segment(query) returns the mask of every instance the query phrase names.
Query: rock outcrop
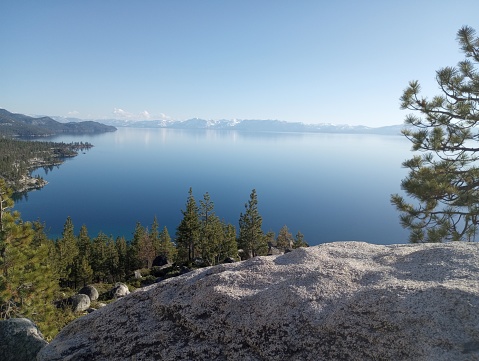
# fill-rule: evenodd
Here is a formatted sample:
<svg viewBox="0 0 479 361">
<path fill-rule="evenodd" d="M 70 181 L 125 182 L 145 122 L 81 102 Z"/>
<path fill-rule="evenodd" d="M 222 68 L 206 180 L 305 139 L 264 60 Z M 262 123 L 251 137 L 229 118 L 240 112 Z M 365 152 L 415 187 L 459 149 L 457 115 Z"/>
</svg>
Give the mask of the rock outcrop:
<svg viewBox="0 0 479 361">
<path fill-rule="evenodd" d="M 78 294 L 82 294 L 87 295 L 90 299 L 90 301 L 96 301 L 99 297 L 99 293 L 97 289 L 92 285 L 87 285 L 83 287 L 78 291 Z"/>
<path fill-rule="evenodd" d="M 117 299 L 125 296 L 129 294 L 130 293 L 127 285 L 123 283 L 116 283 L 114 287 L 110 290 L 110 294 L 113 299 Z"/>
<path fill-rule="evenodd" d="M 300 249 L 280 256 L 258 257 L 250 260 L 197 270 L 176 278 L 172 278 L 133 293 L 66 326 L 52 342 L 40 351 L 38 360 L 285 360 L 479 360 L 479 244 L 469 243 L 381 246 L 358 242 L 340 242 Z"/>
<path fill-rule="evenodd" d="M 0 321 L 0 360 L 5 361 L 28 361 L 35 360 L 38 351 L 47 344 L 37 327 L 31 320 L 24 318 L 14 318 Z"/>
<path fill-rule="evenodd" d="M 72 311 L 77 313 L 80 312 L 86 311 L 90 306 L 91 302 L 89 296 L 85 294 L 80 294 L 80 293 L 72 296 L 67 300 L 67 304 L 71 306 Z"/>
</svg>

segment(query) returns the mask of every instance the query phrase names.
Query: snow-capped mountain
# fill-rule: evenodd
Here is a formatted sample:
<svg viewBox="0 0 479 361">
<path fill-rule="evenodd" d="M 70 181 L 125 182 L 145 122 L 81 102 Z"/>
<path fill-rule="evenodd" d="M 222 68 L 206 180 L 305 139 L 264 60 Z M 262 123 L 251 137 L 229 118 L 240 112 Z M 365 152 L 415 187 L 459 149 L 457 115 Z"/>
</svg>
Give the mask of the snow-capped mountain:
<svg viewBox="0 0 479 361">
<path fill-rule="evenodd" d="M 306 124 L 299 122 L 291 122 L 276 120 L 244 120 L 232 119 L 208 120 L 196 118 L 185 120 L 142 120 L 120 119 L 102 119 L 97 121 L 107 125 L 118 127 L 151 128 L 193 129 L 237 130 L 240 131 L 263 132 L 305 132 L 328 133 L 370 134 L 396 135 L 400 135 L 404 125 L 399 125 L 387 126 L 374 128 L 360 125 L 356 126 L 344 124 L 337 125 L 329 123 L 313 124 Z M 50 117 L 60 122 L 79 122 L 83 119 L 59 117 Z"/>
</svg>

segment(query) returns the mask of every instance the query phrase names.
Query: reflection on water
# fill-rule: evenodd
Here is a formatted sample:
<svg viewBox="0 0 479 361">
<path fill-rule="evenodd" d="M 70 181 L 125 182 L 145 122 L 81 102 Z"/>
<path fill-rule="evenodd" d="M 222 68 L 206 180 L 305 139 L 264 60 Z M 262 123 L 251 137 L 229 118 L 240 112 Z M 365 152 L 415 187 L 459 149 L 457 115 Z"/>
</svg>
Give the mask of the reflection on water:
<svg viewBox="0 0 479 361">
<path fill-rule="evenodd" d="M 265 232 L 272 230 L 277 233 L 284 224 L 294 233 L 301 231 L 310 244 L 341 240 L 362 240 L 377 243 L 403 243 L 407 238 L 407 233 L 399 226 L 398 215 L 389 202 L 390 193 L 400 192 L 400 182 L 407 172 L 401 166 L 402 161 L 411 157 L 409 141 L 398 136 L 296 133 L 263 133 L 227 131 L 119 128 L 116 132 L 97 135 L 56 137 L 51 140 L 64 142 L 81 141 L 92 143 L 95 148 L 68 161 L 53 172 L 38 171 L 49 183 L 44 189 L 31 193 L 16 205 L 25 220 L 43 220 L 53 237 L 60 236 L 66 217 L 71 216 L 77 231 L 84 223 L 93 237 L 100 231 L 114 236 L 123 235 L 130 239 L 137 221 L 149 226 L 156 214 L 161 226 L 166 225 L 172 237 L 180 220 L 190 185 L 198 202 L 206 191 L 210 193 L 218 217 L 237 226 L 239 217 L 252 189 L 256 188 Z"/>
</svg>

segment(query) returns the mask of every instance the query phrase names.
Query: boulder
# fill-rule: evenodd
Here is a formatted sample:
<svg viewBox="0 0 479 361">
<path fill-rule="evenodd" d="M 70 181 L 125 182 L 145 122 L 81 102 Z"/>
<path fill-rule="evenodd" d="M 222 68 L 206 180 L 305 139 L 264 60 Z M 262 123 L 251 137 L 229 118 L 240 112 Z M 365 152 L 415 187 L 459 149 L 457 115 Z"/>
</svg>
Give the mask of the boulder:
<svg viewBox="0 0 479 361">
<path fill-rule="evenodd" d="M 479 244 L 472 243 L 397 245 L 383 246 L 357 242 L 339 242 L 301 249 L 279 256 L 256 257 L 250 260 L 201 269 L 146 287 L 67 325 L 51 343 L 40 351 L 38 361 L 69 360 L 313 360 L 425 360 L 446 361 L 479 359 Z"/>
<path fill-rule="evenodd" d="M 11 318 L 13 319 L 1 320 L 0 323 L 0 360 L 5 361 L 31 361 L 36 359 L 36 356 L 40 349 L 47 344 L 41 333 L 36 326 L 31 320 L 24 318 Z"/>
<path fill-rule="evenodd" d="M 123 297 L 129 294 L 130 293 L 128 287 L 128 286 L 123 283 L 116 283 L 114 288 L 110 291 L 111 297 L 115 299 Z"/>
<path fill-rule="evenodd" d="M 67 304 L 71 306 L 73 312 L 82 312 L 87 310 L 90 306 L 90 298 L 85 294 L 75 294 L 68 299 Z"/>
<path fill-rule="evenodd" d="M 87 285 L 78 291 L 78 294 L 83 294 L 87 295 L 90 299 L 90 301 L 94 301 L 98 299 L 99 295 L 98 291 L 95 287 L 91 285 Z"/>
</svg>

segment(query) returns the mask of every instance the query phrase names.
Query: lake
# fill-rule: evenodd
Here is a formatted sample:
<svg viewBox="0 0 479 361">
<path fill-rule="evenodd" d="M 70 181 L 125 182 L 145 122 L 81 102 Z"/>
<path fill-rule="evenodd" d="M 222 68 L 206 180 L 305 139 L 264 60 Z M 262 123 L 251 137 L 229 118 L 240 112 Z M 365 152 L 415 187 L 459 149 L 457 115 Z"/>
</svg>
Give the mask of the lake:
<svg viewBox="0 0 479 361">
<path fill-rule="evenodd" d="M 121 236 L 131 239 L 137 222 L 149 227 L 156 215 L 162 229 L 166 225 L 172 238 L 182 217 L 190 186 L 198 203 L 205 192 L 209 193 L 215 205 L 215 213 L 222 219 L 238 227 L 238 220 L 253 188 L 257 190 L 259 211 L 263 218 L 263 232 L 272 231 L 276 233 L 286 224 L 293 234 L 300 230 L 310 245 L 341 240 L 357 240 L 380 244 L 406 243 L 408 234 L 399 224 L 399 214 L 389 202 L 390 194 L 400 192 L 400 183 L 407 173 L 400 163 L 412 156 L 409 141 L 401 136 L 300 133 L 254 133 L 230 131 L 120 128 L 115 132 L 96 135 L 55 137 L 50 140 L 63 142 L 84 141 L 92 143 L 94 147 L 47 173 L 42 169 L 35 171 L 50 183 L 42 189 L 28 193 L 27 198 L 17 202 L 15 209 L 20 211 L 23 220 L 40 220 L 45 223 L 48 235 L 52 238 L 60 237 L 66 218 L 71 216 L 77 234 L 83 223 L 87 226 L 90 236 L 94 238 L 100 231 L 114 237 Z"/>
</svg>

